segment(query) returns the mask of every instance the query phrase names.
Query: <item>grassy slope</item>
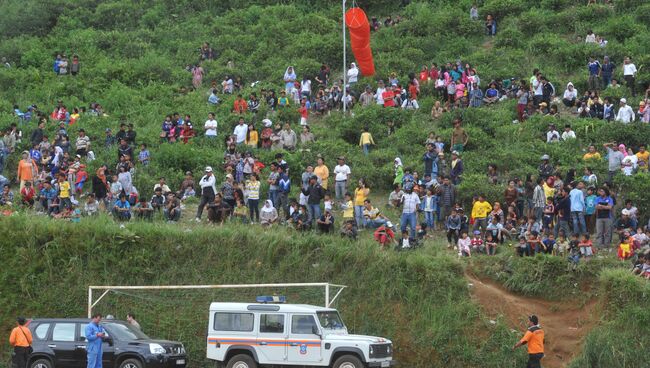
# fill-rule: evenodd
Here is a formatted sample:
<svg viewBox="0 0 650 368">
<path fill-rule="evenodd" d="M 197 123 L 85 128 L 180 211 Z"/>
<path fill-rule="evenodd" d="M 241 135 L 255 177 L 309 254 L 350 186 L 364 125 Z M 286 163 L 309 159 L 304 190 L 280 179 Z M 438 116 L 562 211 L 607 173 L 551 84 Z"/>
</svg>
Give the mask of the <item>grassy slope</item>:
<svg viewBox="0 0 650 368">
<path fill-rule="evenodd" d="M 317 282 L 326 281 L 348 285 L 337 304 L 352 332 L 380 335 L 394 339 L 397 350 L 396 357 L 408 367 L 448 366 L 453 367 L 502 367 L 521 363 L 522 354 L 512 354 L 507 350 L 515 337 L 500 323 L 494 326 L 480 319 L 477 307 L 470 302 L 462 265 L 451 256 L 431 249 L 424 253 L 404 255 L 377 251 L 376 246 L 368 241 L 353 243 L 326 236 L 292 236 L 283 229 L 263 231 L 247 227 L 193 228 L 183 231 L 167 225 L 129 224 L 126 233 L 104 219 L 86 221 L 81 225 L 13 216 L 0 222 L 0 231 L 5 235 L 0 242 L 2 253 L 0 282 L 9 286 L 0 295 L 0 317 L 6 330 L 16 313 L 31 317 L 60 316 L 85 316 L 86 286 L 93 284 L 205 284 L 228 283 Z M 203 362 L 204 347 L 205 315 L 209 302 L 215 300 L 251 300 L 255 293 L 209 293 L 156 293 L 110 294 L 96 309 L 122 317 L 129 309 L 138 314 L 145 330 L 153 335 L 185 342 L 193 361 Z M 287 293 L 292 301 L 322 304 L 322 293 L 297 291 L 293 289 L 265 291 Z"/>
</svg>

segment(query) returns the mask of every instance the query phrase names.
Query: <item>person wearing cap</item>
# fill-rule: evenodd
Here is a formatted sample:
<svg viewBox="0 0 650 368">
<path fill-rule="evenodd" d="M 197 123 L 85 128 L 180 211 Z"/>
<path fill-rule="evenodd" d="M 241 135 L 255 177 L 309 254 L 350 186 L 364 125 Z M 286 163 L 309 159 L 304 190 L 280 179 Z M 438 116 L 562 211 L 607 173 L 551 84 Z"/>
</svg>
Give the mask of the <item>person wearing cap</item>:
<svg viewBox="0 0 650 368">
<path fill-rule="evenodd" d="M 345 158 L 342 156 L 337 159 L 338 163 L 334 170 L 335 178 L 335 196 L 338 201 L 342 201 L 347 190 L 347 184 L 349 179 L 351 175 L 351 171 L 349 166 L 345 162 Z"/>
<path fill-rule="evenodd" d="M 214 176 L 212 167 L 208 166 L 205 169 L 205 175 L 201 179 L 199 183 L 201 190 L 201 199 L 197 211 L 195 221 L 200 222 L 203 211 L 205 206 L 213 202 L 214 202 L 215 194 L 217 193 L 216 188 L 216 180 Z"/>
<path fill-rule="evenodd" d="M 535 314 L 528 317 L 528 327 L 526 332 L 520 341 L 515 344 L 512 349 L 513 351 L 523 345 L 527 345 L 527 349 L 529 357 L 527 365 L 527 368 L 541 368 L 541 360 L 544 356 L 544 330 L 540 327 L 538 318 Z"/>
<path fill-rule="evenodd" d="M 28 360 L 31 353 L 32 335 L 30 330 L 26 325 L 26 319 L 23 317 L 17 317 L 17 325 L 12 330 L 9 339 L 9 343 L 14 348 L 14 352 L 12 359 L 13 366 L 17 368 L 26 368 Z"/>
<path fill-rule="evenodd" d="M 625 207 L 621 212 L 621 218 L 617 219 L 614 225 L 615 232 L 619 235 L 620 242 L 629 235 L 636 232 L 636 227 L 630 215 L 630 211 Z"/>
<path fill-rule="evenodd" d="M 627 102 L 625 98 L 620 98 L 620 106 L 617 114 L 616 115 L 615 121 L 620 122 L 627 124 L 635 121 L 635 114 L 631 106 L 627 105 Z"/>
</svg>

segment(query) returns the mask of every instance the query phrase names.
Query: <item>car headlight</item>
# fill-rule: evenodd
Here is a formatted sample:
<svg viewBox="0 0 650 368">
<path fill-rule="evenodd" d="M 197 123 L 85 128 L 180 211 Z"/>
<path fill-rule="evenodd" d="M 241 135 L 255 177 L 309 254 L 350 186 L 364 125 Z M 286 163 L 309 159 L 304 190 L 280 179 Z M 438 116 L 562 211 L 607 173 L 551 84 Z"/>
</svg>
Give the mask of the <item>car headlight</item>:
<svg viewBox="0 0 650 368">
<path fill-rule="evenodd" d="M 372 346 L 372 344 L 369 349 L 369 354 L 372 355 L 374 354 L 374 350 Z"/>
<path fill-rule="evenodd" d="M 150 343 L 149 345 L 149 349 L 151 354 L 165 354 L 166 352 L 165 348 L 163 348 L 160 344 L 154 343 Z"/>
</svg>

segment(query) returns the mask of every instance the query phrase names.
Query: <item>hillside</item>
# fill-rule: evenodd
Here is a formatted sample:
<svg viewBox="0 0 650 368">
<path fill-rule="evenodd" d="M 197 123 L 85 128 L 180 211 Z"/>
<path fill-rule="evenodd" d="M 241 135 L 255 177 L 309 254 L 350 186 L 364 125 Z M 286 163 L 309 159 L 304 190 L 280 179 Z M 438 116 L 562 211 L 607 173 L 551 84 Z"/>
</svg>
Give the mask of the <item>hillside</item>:
<svg viewBox="0 0 650 368">
<path fill-rule="evenodd" d="M 647 325 L 648 283 L 629 275 L 628 265 L 607 254 L 568 273 L 565 259 L 543 255 L 518 259 L 505 244 L 494 258 L 457 259 L 455 252 L 444 250 L 444 233 L 438 233 L 420 250 L 406 254 L 378 251 L 370 231 L 362 232 L 358 243 L 318 234 L 231 224 L 216 228 L 193 222 L 196 199 L 190 199 L 179 224 L 131 223 L 123 230 L 107 216 L 71 224 L 18 209 L 14 216 L 0 218 L 0 281 L 0 327 L 6 332 L 17 314 L 32 316 L 79 316 L 84 314 L 88 284 L 149 284 L 287 282 L 329 282 L 349 285 L 337 306 L 353 332 L 387 336 L 395 340 L 397 358 L 407 367 L 507 367 L 525 362 L 525 351 L 509 351 L 524 327 L 521 318 L 506 313 L 530 313 L 522 308 L 493 308 L 501 296 L 511 304 L 544 302 L 543 311 L 569 311 L 567 320 L 555 316 L 552 329 L 577 320 L 586 330 L 561 336 L 579 339 L 591 327 L 583 345 L 574 339 L 571 352 L 552 341 L 554 357 L 549 358 L 549 366 L 593 367 L 636 367 L 645 365 L 642 353 L 650 343 L 639 327 Z M 106 116 L 84 115 L 66 130 L 72 138 L 83 128 L 90 137 L 97 160 L 85 162 L 91 175 L 103 164 L 115 169 L 118 148 L 104 146 L 105 129 L 117 132 L 121 123 L 134 124 L 137 144 L 146 143 L 151 151 L 151 165 L 137 167 L 132 181 L 142 196 L 148 199 L 161 176 L 176 190 L 189 169 L 198 176 L 206 165 L 214 167 L 218 185 L 224 181 L 225 133 L 231 132 L 240 116 L 231 112 L 235 96 L 218 93 L 222 101 L 217 107 L 206 104 L 212 82 L 219 86 L 226 75 L 241 78 L 243 96 L 266 89 L 282 90 L 284 69 L 294 65 L 299 79 L 306 75 L 314 77 L 323 63 L 330 66 L 333 81 L 342 77 L 341 10 L 337 2 L 256 0 L 226 1 L 100 0 L 8 1 L 0 2 L 0 54 L 11 67 L 0 69 L 0 130 L 16 123 L 25 138 L 7 158 L 3 175 L 14 181 L 20 152 L 27 149 L 37 122 L 22 123 L 12 112 L 15 104 L 23 111 L 32 104 L 48 116 L 60 100 L 71 110 L 101 103 Z M 626 98 L 635 111 L 650 80 L 650 54 L 646 45 L 650 32 L 650 5 L 641 0 L 616 0 L 589 6 L 569 0 L 479 0 L 480 22 L 468 18 L 472 1 L 376 1 L 357 1 L 371 17 L 401 16 L 399 24 L 373 31 L 371 39 L 377 74 L 360 80 L 352 89 L 357 93 L 394 73 L 403 84 L 424 65 L 453 63 L 458 59 L 475 67 L 485 88 L 490 80 L 529 79 L 534 68 L 539 68 L 561 94 L 569 81 L 582 93 L 588 89 L 587 58 L 608 56 L 620 67 L 625 56 L 631 56 L 639 70 L 636 80 L 637 98 L 625 87 L 601 90 L 601 97 Z M 294 185 L 290 196 L 297 198 L 301 172 L 321 154 L 332 171 L 335 157 L 344 155 L 352 170 L 352 183 L 363 177 L 370 184 L 372 200 L 396 223 L 400 213 L 383 205 L 393 182 L 394 159 L 399 156 L 406 166 L 422 172 L 423 144 L 430 132 L 440 136 L 449 152 L 453 120 L 461 118 L 470 138 L 462 157 L 466 169 L 458 189 L 460 204 L 467 209 L 481 192 L 489 202 L 501 201 L 508 180 L 537 174 L 540 156 L 547 153 L 563 178 L 572 169 L 579 179 L 586 164 L 581 158 L 591 143 L 604 155 L 603 142 L 618 142 L 634 149 L 650 142 L 648 124 L 620 124 L 597 119 L 581 119 L 563 107 L 559 117 L 536 115 L 516 125 L 516 101 L 511 99 L 487 106 L 454 110 L 435 120 L 429 115 L 436 98 L 432 84 L 422 85 L 418 111 L 357 106 L 347 115 L 337 111 L 310 116 L 310 127 L 317 140 L 303 149 L 284 153 Z M 204 311 L 215 298 L 234 300 L 253 295 L 164 293 L 136 295 L 114 294 L 99 309 L 119 316 L 134 310 L 152 335 L 185 341 L 196 366 L 208 366 L 203 359 Z M 220 132 L 216 142 L 197 137 L 188 144 L 160 142 L 161 122 L 172 113 L 189 114 L 199 134 L 209 112 L 215 112 Z M 648 223 L 650 181 L 647 172 L 629 176 L 617 175 L 612 186 L 619 207 L 629 198 L 639 210 L 640 224 Z M 258 113 L 241 115 L 258 126 L 266 115 L 275 122 L 289 122 L 299 135 L 297 105 L 273 112 L 263 102 Z M 187 66 L 196 64 L 204 41 L 214 47 L 215 59 L 203 62 L 203 84 L 195 90 Z M 79 75 L 56 76 L 51 67 L 57 54 L 79 55 Z M 571 125 L 578 139 L 550 145 L 545 142 L 548 125 Z M 268 166 L 261 173 L 265 180 L 275 151 L 242 147 Z M 358 145 L 362 128 L 367 127 L 377 143 L 366 157 Z M 485 36 L 483 20 L 488 13 L 497 18 L 498 30 L 494 37 Z M 608 173 L 607 160 L 589 162 L 602 185 Z M 605 48 L 583 42 L 588 29 L 609 40 Z M 290 298 L 319 304 L 320 295 L 290 291 Z M 498 184 L 486 181 L 487 165 L 497 165 Z M 44 131 L 54 138 L 59 125 L 50 119 Z M 479 290 L 467 285 L 478 280 L 488 286 Z M 589 312 L 574 314 L 576 301 Z M 9 347 L 2 345 L 2 362 L 7 361 Z M 389 121 L 396 129 L 388 135 Z M 263 179 L 262 194 L 269 188 Z M 354 60 L 348 46 L 348 61 Z"/>
</svg>

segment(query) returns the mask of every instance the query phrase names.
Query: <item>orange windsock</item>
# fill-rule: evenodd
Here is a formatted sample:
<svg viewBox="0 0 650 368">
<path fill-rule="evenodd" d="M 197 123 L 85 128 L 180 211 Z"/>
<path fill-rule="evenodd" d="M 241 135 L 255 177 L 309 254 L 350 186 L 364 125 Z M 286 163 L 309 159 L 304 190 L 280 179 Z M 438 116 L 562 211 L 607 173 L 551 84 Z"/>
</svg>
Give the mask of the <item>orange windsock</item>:
<svg viewBox="0 0 650 368">
<path fill-rule="evenodd" d="M 350 8 L 345 15 L 345 22 L 350 34 L 351 47 L 359 68 L 363 76 L 369 76 L 374 75 L 375 71 L 374 63 L 370 46 L 370 25 L 367 17 L 364 11 L 359 8 Z"/>
</svg>

